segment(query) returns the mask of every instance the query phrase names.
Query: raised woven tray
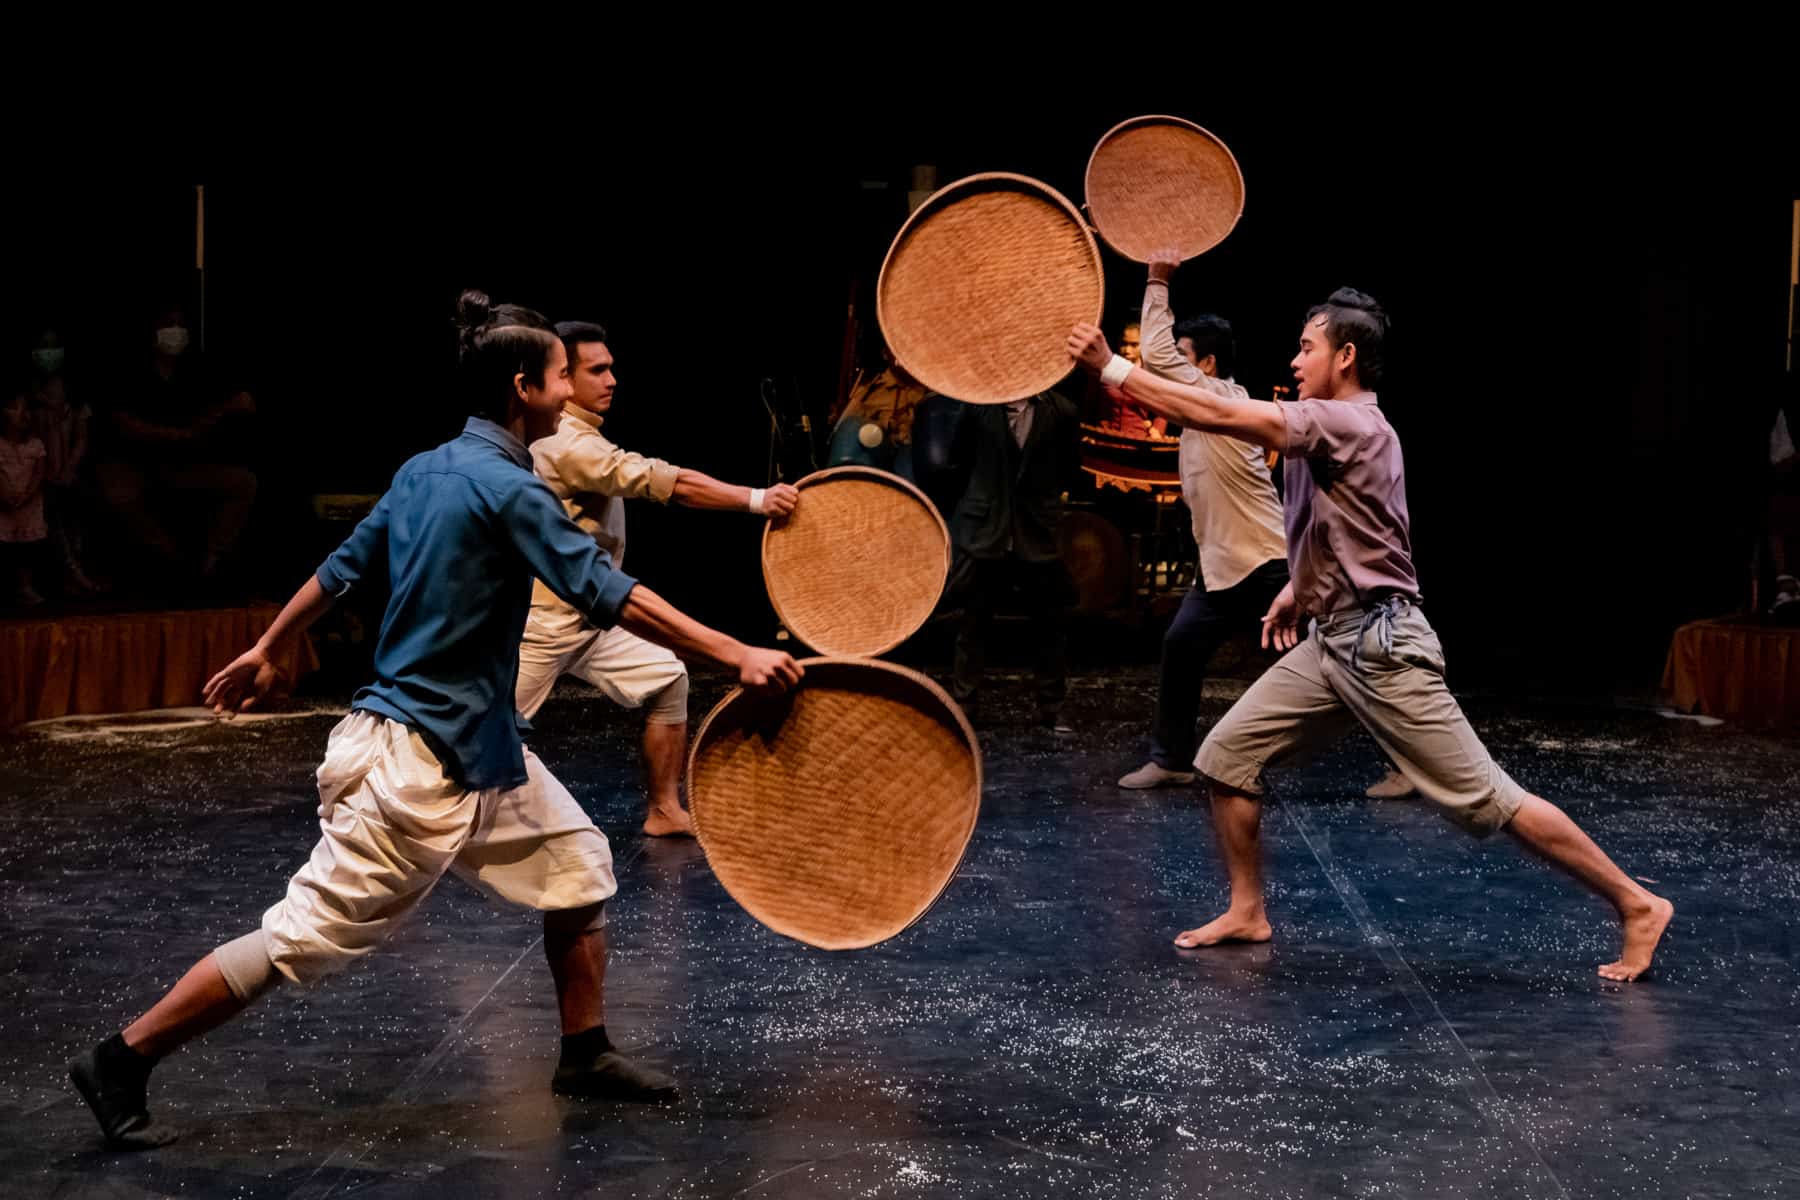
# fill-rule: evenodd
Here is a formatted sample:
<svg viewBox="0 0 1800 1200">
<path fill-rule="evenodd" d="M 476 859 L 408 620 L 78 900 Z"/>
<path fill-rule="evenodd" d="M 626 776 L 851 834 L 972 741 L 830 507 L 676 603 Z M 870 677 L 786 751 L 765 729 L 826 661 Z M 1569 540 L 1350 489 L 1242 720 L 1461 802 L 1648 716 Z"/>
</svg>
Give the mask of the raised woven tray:
<svg viewBox="0 0 1800 1200">
<path fill-rule="evenodd" d="M 1161 250 L 1173 248 L 1184 261 L 1215 247 L 1232 231 L 1244 211 L 1244 178 L 1235 157 L 1220 139 L 1194 123 L 1171 116 L 1150 115 L 1126 120 L 1104 135 L 1094 149 L 1086 171 L 1085 188 L 1088 213 L 1102 238 L 1121 256 L 1144 263 Z"/>
<path fill-rule="evenodd" d="M 889 347 L 904 370 L 936 392 L 970 403 L 1004 403 L 1039 394 L 1061 380 L 1075 365 L 1065 349 L 1069 329 L 1079 322 L 1099 323 L 1104 304 L 1104 280 L 1097 246 L 1082 216 L 1064 196 L 1036 179 L 1007 173 L 988 173 L 957 180 L 928 198 L 901 228 L 887 254 L 877 288 L 877 317 Z"/>
</svg>

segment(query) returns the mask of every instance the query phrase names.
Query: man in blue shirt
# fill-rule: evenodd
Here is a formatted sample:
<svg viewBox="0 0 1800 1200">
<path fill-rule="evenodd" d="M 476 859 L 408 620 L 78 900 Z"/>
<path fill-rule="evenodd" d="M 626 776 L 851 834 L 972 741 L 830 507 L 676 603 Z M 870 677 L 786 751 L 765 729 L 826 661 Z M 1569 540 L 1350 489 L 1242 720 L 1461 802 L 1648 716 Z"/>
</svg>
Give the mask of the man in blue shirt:
<svg viewBox="0 0 1800 1200">
<path fill-rule="evenodd" d="M 282 980 L 309 985 L 368 953 L 406 919 L 447 871 L 502 899 L 541 910 L 564 1036 L 553 1088 L 565 1094 L 620 1100 L 672 1100 L 674 1082 L 614 1051 L 603 1026 L 604 901 L 616 891 L 608 841 L 524 743 L 513 700 L 519 646 L 535 576 L 598 626 L 620 625 L 651 641 L 732 667 L 743 687 L 777 693 L 799 684 L 802 669 L 785 653 L 752 648 L 695 622 L 621 572 L 534 474 L 526 444 L 551 432 L 571 391 L 564 345 L 542 316 L 467 292 L 462 302 L 459 382 L 471 415 L 461 436 L 405 463 L 377 507 L 299 590 L 256 645 L 209 681 L 204 699 L 223 715 L 251 707 L 273 690 L 275 651 L 356 586 L 387 586 L 388 599 L 375 652 L 375 681 L 355 694 L 351 712 L 332 732 L 318 778 L 322 837 L 258 930 L 207 954 L 146 1014 L 71 1064 L 71 1076 L 114 1147 L 138 1149 L 167 1144 L 174 1136 L 151 1123 L 147 1110 L 147 1075 L 163 1056 L 235 1015 Z"/>
</svg>

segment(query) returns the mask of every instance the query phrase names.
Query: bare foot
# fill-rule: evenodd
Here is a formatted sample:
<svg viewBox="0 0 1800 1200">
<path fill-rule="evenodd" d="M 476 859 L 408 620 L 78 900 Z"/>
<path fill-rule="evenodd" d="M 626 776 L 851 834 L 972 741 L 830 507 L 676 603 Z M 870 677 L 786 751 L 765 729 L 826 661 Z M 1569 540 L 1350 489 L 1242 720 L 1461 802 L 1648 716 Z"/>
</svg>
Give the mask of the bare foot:
<svg viewBox="0 0 1800 1200">
<path fill-rule="evenodd" d="M 1273 933 L 1265 914 L 1260 909 L 1253 913 L 1240 915 L 1232 910 L 1201 927 L 1181 933 L 1173 941 L 1177 947 L 1188 949 L 1215 945 L 1227 942 L 1268 942 Z"/>
<path fill-rule="evenodd" d="M 686 809 L 677 806 L 672 809 L 659 806 L 649 810 L 642 828 L 643 834 L 653 837 L 694 837 L 690 814 Z"/>
<path fill-rule="evenodd" d="M 1624 948 L 1619 960 L 1599 966 L 1598 974 L 1609 980 L 1621 982 L 1634 981 L 1650 968 L 1653 954 L 1674 913 L 1672 902 L 1652 895 L 1649 908 L 1626 918 L 1624 922 Z"/>
</svg>

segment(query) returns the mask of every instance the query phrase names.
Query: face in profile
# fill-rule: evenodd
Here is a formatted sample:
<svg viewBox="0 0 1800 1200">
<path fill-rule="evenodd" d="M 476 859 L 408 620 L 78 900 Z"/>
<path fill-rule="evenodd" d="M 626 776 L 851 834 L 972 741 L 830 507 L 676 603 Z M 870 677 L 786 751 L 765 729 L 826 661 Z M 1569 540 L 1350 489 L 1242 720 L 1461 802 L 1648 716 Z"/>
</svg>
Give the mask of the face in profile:
<svg viewBox="0 0 1800 1200">
<path fill-rule="evenodd" d="M 556 414 L 572 396 L 572 389 L 568 359 L 561 341 L 556 339 L 550 349 L 541 380 L 535 383 L 527 376 L 520 377 L 519 383 L 526 408 L 535 414 Z"/>
<path fill-rule="evenodd" d="M 1347 343 L 1342 347 L 1334 349 L 1330 341 L 1326 315 L 1320 314 L 1305 325 L 1300 336 L 1299 351 L 1290 364 L 1296 381 L 1296 389 L 1300 398 L 1335 398 L 1340 384 L 1345 382 L 1345 373 L 1354 361 L 1354 343 Z"/>
<path fill-rule="evenodd" d="M 614 359 L 604 342 L 584 342 L 576 346 L 576 359 L 572 367 L 573 400 L 578 406 L 592 413 L 603 414 L 609 411 L 617 384 L 614 368 Z"/>
</svg>

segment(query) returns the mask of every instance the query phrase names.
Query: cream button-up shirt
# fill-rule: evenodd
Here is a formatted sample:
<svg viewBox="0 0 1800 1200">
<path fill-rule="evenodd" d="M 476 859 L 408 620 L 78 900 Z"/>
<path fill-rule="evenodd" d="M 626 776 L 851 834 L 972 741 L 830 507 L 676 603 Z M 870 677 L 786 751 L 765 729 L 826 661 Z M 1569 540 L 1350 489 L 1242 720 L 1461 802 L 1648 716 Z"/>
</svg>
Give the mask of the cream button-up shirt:
<svg viewBox="0 0 1800 1200">
<path fill-rule="evenodd" d="M 1236 585 L 1262 563 L 1287 557 L 1282 507 L 1262 447 L 1223 435 L 1186 429 L 1180 434 L 1179 457 L 1183 497 L 1190 510 L 1205 589 L 1216 593 Z M 1176 345 L 1166 283 L 1150 283 L 1146 289 L 1140 324 L 1143 366 L 1158 376 L 1234 398 L 1248 399 L 1248 391 L 1233 380 L 1210 377 L 1183 358 Z"/>
<path fill-rule="evenodd" d="M 562 502 L 569 516 L 611 555 L 614 566 L 622 568 L 626 539 L 624 499 L 647 498 L 666 504 L 673 495 L 680 468 L 663 460 L 623 450 L 599 431 L 604 418 L 570 403 L 564 407 L 556 433 L 529 446 L 535 472 Z M 539 580 L 534 586 L 533 604 L 558 605 L 562 604 Z"/>
</svg>

